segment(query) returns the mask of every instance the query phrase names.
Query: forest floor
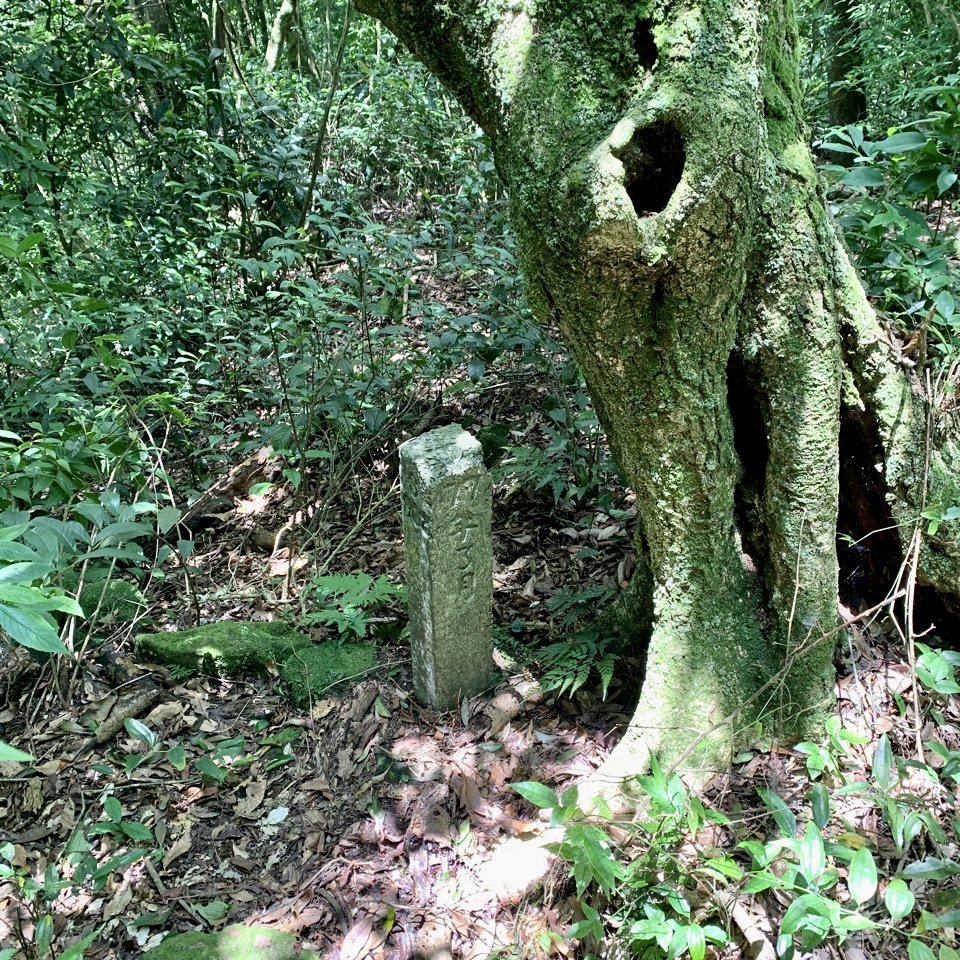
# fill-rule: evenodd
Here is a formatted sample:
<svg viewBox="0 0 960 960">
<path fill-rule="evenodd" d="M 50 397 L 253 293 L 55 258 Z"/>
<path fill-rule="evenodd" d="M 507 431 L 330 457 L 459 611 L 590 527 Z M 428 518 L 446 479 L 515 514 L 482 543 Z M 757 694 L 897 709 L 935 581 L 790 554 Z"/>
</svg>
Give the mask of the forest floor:
<svg viewBox="0 0 960 960">
<path fill-rule="evenodd" d="M 130 650 L 106 648 L 90 664 L 69 708 L 60 707 L 49 684 L 36 684 L 17 711 L 0 714 L 5 734 L 38 757 L 30 774 L 0 771 L 0 839 L 15 844 L 15 863 L 36 878 L 61 865 L 83 833 L 100 861 L 133 848 L 156 852 L 117 869 L 101 891 L 64 889 L 50 898 L 59 943 L 98 929 L 89 958 L 134 958 L 170 931 L 219 928 L 229 921 L 271 926 L 293 933 L 330 960 L 472 957 L 579 956 L 563 932 L 583 914 L 564 866 L 554 864 L 546 883 L 527 889 L 523 876 L 541 854 L 536 841 L 547 825 L 509 785 L 533 779 L 559 790 L 578 781 L 603 761 L 629 714 L 634 664 L 623 662 L 606 702 L 591 683 L 567 699 L 542 691 L 534 673 L 501 655 L 502 682 L 448 715 L 422 709 L 413 698 L 406 642 L 394 632 L 376 673 L 336 687 L 305 712 L 290 706 L 273 682 L 197 678 L 180 682 L 162 670 L 130 666 L 118 686 L 115 667 Z M 550 630 L 546 599 L 563 585 L 622 584 L 632 562 L 629 534 L 623 522 L 589 508 L 556 509 L 553 504 L 522 494 L 499 501 L 495 523 L 496 622 Z M 943 731 L 930 721 L 918 732 L 909 705 L 913 672 L 884 624 L 853 628 L 839 665 L 838 696 L 844 727 L 865 736 L 844 758 L 848 778 L 867 781 L 878 738 L 885 733 L 904 756 Z M 237 500 L 226 524 L 200 537 L 199 576 L 192 585 L 204 620 L 276 616 L 276 591 L 292 558 L 258 549 L 251 530 L 282 526 L 285 505 Z M 769 831 L 769 819 L 755 788 L 771 786 L 796 810 L 802 809 L 809 784 L 806 753 L 767 742 L 741 754 L 733 771 L 715 776 L 703 792 L 706 800 L 729 815 L 732 825 L 686 842 L 724 848 Z M 356 568 L 400 577 L 402 548 L 394 498 L 357 535 L 345 513 L 341 522 Z M 776 893 L 749 898 L 750 938 L 734 891 L 725 917 L 732 943 L 715 956 L 754 957 L 757 937 L 771 939 L 786 901 Z M 152 747 L 125 728 L 105 743 L 93 742 L 89 731 L 121 710 L 144 676 L 163 682 L 162 699 L 140 718 L 157 737 Z M 0 943 L 32 942 L 39 899 L 20 896 L 9 883 L 0 887 Z M 853 797 L 842 815 L 848 829 L 876 848 L 888 844 L 871 805 Z M 844 948 L 825 948 L 809 956 L 899 956 L 865 933 Z M 157 622 L 187 623 L 188 605 L 163 602 L 154 613 Z M 939 816 L 950 806 L 941 788 L 925 782 L 918 793 Z M 98 808 L 105 793 L 120 801 L 119 817 Z M 957 702 L 941 704 L 950 725 L 960 720 Z M 335 522 L 324 535 L 337 540 Z"/>
</svg>

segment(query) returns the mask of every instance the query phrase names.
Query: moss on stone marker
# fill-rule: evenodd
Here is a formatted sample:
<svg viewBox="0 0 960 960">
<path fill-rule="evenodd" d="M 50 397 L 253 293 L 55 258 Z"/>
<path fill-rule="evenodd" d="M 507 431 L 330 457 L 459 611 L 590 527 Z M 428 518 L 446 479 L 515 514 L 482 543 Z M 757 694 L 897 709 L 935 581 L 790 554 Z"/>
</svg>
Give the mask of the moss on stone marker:
<svg viewBox="0 0 960 960">
<path fill-rule="evenodd" d="M 238 677 L 264 673 L 268 662 L 282 663 L 295 651 L 309 650 L 313 645 L 310 639 L 286 624 L 274 622 L 223 621 L 181 631 L 141 634 L 137 639 L 137 651 L 141 658 L 176 667 L 193 674 L 199 673 L 225 677 Z"/>
<path fill-rule="evenodd" d="M 371 670 L 376 664 L 376 648 L 372 645 L 329 642 L 298 651 L 287 658 L 281 668 L 281 675 L 293 703 L 303 707 L 313 698 L 320 696 L 328 689 L 339 681 L 355 677 Z"/>
<path fill-rule="evenodd" d="M 272 928 L 247 926 L 238 924 L 229 926 L 217 933 L 190 932 L 170 935 L 159 945 L 142 954 L 142 960 L 298 960 L 320 960 L 320 953 L 306 949 L 299 949 L 294 934 Z"/>
</svg>

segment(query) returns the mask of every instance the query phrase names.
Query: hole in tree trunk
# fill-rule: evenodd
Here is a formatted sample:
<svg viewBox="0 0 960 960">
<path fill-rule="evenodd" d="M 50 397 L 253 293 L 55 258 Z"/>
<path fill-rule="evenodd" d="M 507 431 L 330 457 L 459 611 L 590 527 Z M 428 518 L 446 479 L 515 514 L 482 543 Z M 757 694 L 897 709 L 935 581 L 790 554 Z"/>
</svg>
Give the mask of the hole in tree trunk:
<svg viewBox="0 0 960 960">
<path fill-rule="evenodd" d="M 672 124 L 661 122 L 637 131 L 629 143 L 614 154 L 625 164 L 625 188 L 639 218 L 663 211 L 682 177 L 685 161 L 685 147 L 680 133 Z"/>
<path fill-rule="evenodd" d="M 649 21 L 641 20 L 636 23 L 633 38 L 633 47 L 642 68 L 650 71 L 654 66 L 658 55 L 658 51 Z"/>
<path fill-rule="evenodd" d="M 840 471 L 840 490 L 838 520 L 838 558 L 840 566 L 840 596 L 842 601 L 854 610 L 869 607 L 883 600 L 891 586 L 899 565 L 901 546 L 898 532 L 892 528 L 893 519 L 885 499 L 885 486 L 882 475 L 874 466 L 882 461 L 882 454 L 870 418 L 862 411 L 845 408 L 841 420 L 839 447 Z"/>
<path fill-rule="evenodd" d="M 733 424 L 735 448 L 740 461 L 742 473 L 735 492 L 735 507 L 744 553 L 749 557 L 758 572 L 765 566 L 766 547 L 762 514 L 762 506 L 766 471 L 769 453 L 766 430 L 760 401 L 741 356 L 733 352 L 728 362 L 727 375 L 728 406 Z"/>
<path fill-rule="evenodd" d="M 839 449 L 840 463 L 840 491 L 838 521 L 838 558 L 840 566 L 840 598 L 852 611 L 862 610 L 882 602 L 892 587 L 899 570 L 904 547 L 886 501 L 883 475 L 875 466 L 882 458 L 873 421 L 865 412 L 844 407 L 842 412 Z M 932 627 L 940 642 L 955 647 L 960 646 L 960 609 L 952 609 L 933 588 L 917 585 L 914 599 L 914 630 L 919 635 Z M 905 530 L 907 540 L 912 531 Z"/>
</svg>

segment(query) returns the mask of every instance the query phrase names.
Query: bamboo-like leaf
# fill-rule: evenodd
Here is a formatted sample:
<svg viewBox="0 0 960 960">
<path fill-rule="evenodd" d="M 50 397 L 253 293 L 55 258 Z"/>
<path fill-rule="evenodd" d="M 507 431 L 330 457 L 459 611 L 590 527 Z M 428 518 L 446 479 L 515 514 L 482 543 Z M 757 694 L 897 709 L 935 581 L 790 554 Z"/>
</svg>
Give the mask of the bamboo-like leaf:
<svg viewBox="0 0 960 960">
<path fill-rule="evenodd" d="M 14 761 L 24 763 L 32 762 L 33 758 L 32 756 L 11 746 L 8 744 L 0 741 L 0 762 Z"/>
</svg>

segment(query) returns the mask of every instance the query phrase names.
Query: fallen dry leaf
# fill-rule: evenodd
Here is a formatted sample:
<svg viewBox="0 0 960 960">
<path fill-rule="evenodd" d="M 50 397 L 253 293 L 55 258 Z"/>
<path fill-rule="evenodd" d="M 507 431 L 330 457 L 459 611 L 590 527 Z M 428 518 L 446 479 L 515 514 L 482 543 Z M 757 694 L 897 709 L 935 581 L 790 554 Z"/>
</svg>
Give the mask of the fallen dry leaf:
<svg viewBox="0 0 960 960">
<path fill-rule="evenodd" d="M 163 859 L 163 865 L 165 869 L 178 858 L 191 850 L 192 843 L 191 838 L 192 823 L 188 821 L 181 835 L 168 850 Z"/>
<path fill-rule="evenodd" d="M 109 919 L 113 917 L 121 915 L 132 900 L 132 891 L 129 882 L 125 881 L 104 908 L 103 913 L 104 919 Z"/>
<path fill-rule="evenodd" d="M 258 780 L 247 784 L 245 798 L 237 803 L 234 809 L 236 814 L 241 817 L 248 819 L 256 819 L 256 815 L 254 811 L 262 804 L 265 796 L 267 785 L 266 781 L 262 780 Z"/>
</svg>

